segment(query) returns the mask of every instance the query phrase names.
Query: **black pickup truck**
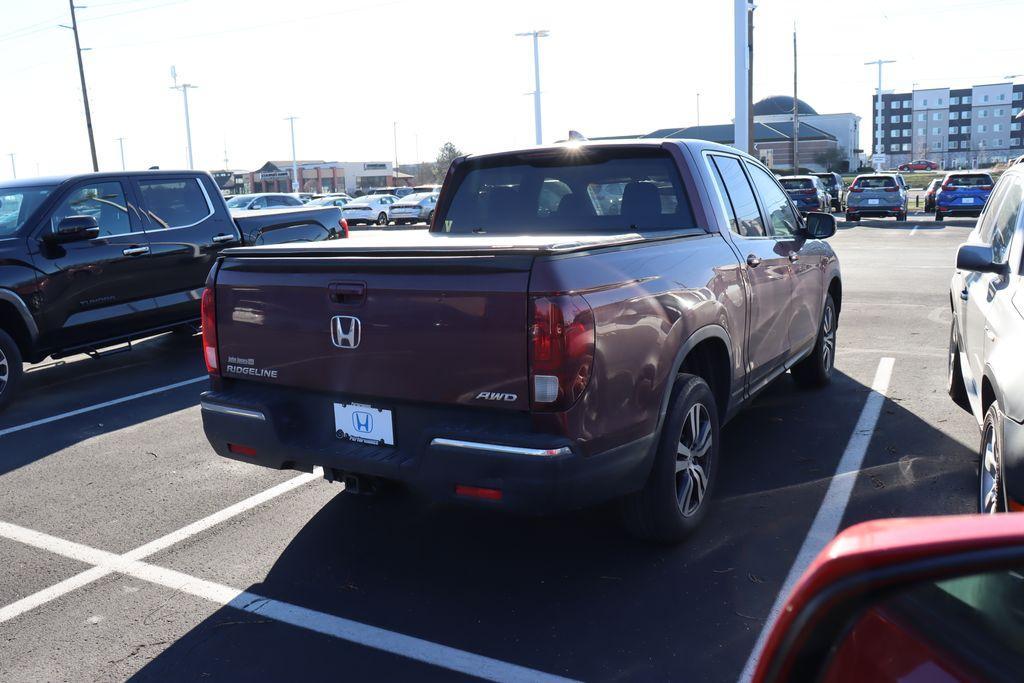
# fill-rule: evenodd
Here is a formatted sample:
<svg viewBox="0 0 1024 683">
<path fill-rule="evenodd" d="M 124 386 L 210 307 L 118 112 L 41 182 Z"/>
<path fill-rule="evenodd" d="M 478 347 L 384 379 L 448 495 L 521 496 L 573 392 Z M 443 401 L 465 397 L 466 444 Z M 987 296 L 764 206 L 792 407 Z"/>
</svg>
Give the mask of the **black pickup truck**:
<svg viewBox="0 0 1024 683">
<path fill-rule="evenodd" d="M 163 331 L 194 328 L 200 317 L 199 303 L 207 273 L 221 251 L 228 247 L 337 239 L 348 235 L 338 207 L 324 207 L 255 211 L 233 217 L 211 176 L 196 171 L 146 171 L 122 173 L 100 173 L 10 181 L 0 184 L 0 410 L 14 397 L 23 363 L 96 350 Z"/>
</svg>

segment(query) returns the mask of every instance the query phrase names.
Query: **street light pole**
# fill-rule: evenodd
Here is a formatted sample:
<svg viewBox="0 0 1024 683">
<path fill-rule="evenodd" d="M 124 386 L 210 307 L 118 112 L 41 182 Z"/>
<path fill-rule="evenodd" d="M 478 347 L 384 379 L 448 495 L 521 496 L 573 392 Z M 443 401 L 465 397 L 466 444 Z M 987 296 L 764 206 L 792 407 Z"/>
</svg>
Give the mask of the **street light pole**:
<svg viewBox="0 0 1024 683">
<path fill-rule="evenodd" d="M 799 174 L 799 129 L 798 84 L 797 35 L 794 22 L 793 41 L 793 79 L 794 83 L 792 116 L 793 132 L 793 142 L 792 146 L 793 158 L 793 174 Z"/>
<path fill-rule="evenodd" d="M 539 59 L 539 38 L 545 37 L 549 36 L 550 32 L 546 30 L 536 30 L 528 32 L 514 34 L 519 37 L 531 36 L 533 40 L 534 63 L 535 79 L 535 89 L 533 93 L 534 98 L 535 120 L 535 138 L 537 146 L 542 144 L 541 99 L 540 72 Z"/>
<path fill-rule="evenodd" d="M 171 89 L 180 90 L 183 96 L 186 133 L 188 168 L 194 169 L 190 121 L 189 107 L 188 100 L 188 90 L 197 88 L 198 86 L 186 83 L 178 85 L 176 70 L 173 66 L 171 71 L 174 84 Z"/>
<path fill-rule="evenodd" d="M 895 60 L 885 60 L 879 59 L 871 62 L 866 62 L 865 65 L 877 65 L 878 71 L 877 101 L 875 107 L 876 127 L 875 170 L 880 172 L 881 168 L 880 157 L 884 152 L 883 144 L 882 127 L 883 106 L 882 105 L 882 64 L 895 63 Z"/>
<path fill-rule="evenodd" d="M 699 128 L 700 124 L 700 94 L 699 90 L 696 94 L 696 124 Z"/>
<path fill-rule="evenodd" d="M 15 153 L 9 153 L 8 156 L 10 157 L 11 161 L 12 174 L 15 179 L 17 178 L 16 172 L 15 159 Z"/>
<path fill-rule="evenodd" d="M 69 4 L 71 16 L 71 26 L 64 28 L 69 28 L 73 31 L 83 99 L 84 109 L 92 163 L 94 172 L 98 172 L 98 162 L 89 102 L 84 71 L 84 66 L 82 58 L 82 49 L 80 44 L 74 0 L 69 0 Z"/>
<path fill-rule="evenodd" d="M 734 130 L 734 146 L 741 151 L 748 152 L 750 145 L 750 139 L 748 121 L 750 110 L 750 95 L 749 68 L 750 62 L 748 25 L 749 19 L 748 0 L 734 0 L 734 93 L 735 97 Z"/>
<path fill-rule="evenodd" d="M 289 116 L 285 120 L 289 121 L 290 127 L 292 155 L 292 192 L 299 192 L 300 185 L 298 175 L 297 161 L 295 139 L 294 121 L 298 118 L 294 116 Z"/>
<path fill-rule="evenodd" d="M 123 172 L 126 168 L 124 149 L 124 137 L 120 137 L 116 139 L 119 143 L 121 163 Z"/>
</svg>

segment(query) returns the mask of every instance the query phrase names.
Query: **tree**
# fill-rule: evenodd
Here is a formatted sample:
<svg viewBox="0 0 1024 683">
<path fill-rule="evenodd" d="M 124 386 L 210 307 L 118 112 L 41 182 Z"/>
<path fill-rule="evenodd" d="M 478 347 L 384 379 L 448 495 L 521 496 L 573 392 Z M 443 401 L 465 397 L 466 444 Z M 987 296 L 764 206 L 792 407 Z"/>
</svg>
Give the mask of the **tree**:
<svg viewBox="0 0 1024 683">
<path fill-rule="evenodd" d="M 827 171 L 831 171 L 837 168 L 845 159 L 841 151 L 835 147 L 824 150 L 815 156 L 814 161 L 824 167 Z"/>
<path fill-rule="evenodd" d="M 432 169 L 435 182 L 439 183 L 443 181 L 453 160 L 465 154 L 450 141 L 446 141 L 440 148 Z"/>
</svg>

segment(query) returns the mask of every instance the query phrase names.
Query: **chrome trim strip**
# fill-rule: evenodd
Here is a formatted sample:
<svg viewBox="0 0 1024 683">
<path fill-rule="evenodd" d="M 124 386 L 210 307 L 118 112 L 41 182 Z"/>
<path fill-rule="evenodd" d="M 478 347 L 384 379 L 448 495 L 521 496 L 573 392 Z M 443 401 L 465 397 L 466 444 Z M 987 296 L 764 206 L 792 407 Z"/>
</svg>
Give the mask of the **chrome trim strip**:
<svg viewBox="0 0 1024 683">
<path fill-rule="evenodd" d="M 208 411 L 236 417 L 241 417 L 263 421 L 266 420 L 265 415 L 259 411 L 240 408 L 205 401 L 201 401 L 201 408 Z"/>
<path fill-rule="evenodd" d="M 553 457 L 571 454 L 571 449 L 566 446 L 550 449 L 544 449 L 520 447 L 443 438 L 434 438 L 430 443 L 431 447 L 436 446 L 478 451 L 486 451 L 528 456 Z"/>
</svg>

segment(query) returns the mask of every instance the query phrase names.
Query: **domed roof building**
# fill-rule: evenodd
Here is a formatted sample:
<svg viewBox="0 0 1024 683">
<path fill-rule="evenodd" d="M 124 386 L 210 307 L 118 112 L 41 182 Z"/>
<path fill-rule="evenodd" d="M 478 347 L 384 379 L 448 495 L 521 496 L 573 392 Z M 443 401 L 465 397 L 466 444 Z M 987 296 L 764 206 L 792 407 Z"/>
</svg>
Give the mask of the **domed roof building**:
<svg viewBox="0 0 1024 683">
<path fill-rule="evenodd" d="M 790 96 L 772 96 L 763 99 L 754 104 L 752 108 L 754 116 L 791 115 L 793 110 L 793 102 L 794 98 Z M 813 116 L 817 116 L 818 112 L 803 100 L 797 99 L 798 113 L 801 116 L 809 115 Z"/>
</svg>

